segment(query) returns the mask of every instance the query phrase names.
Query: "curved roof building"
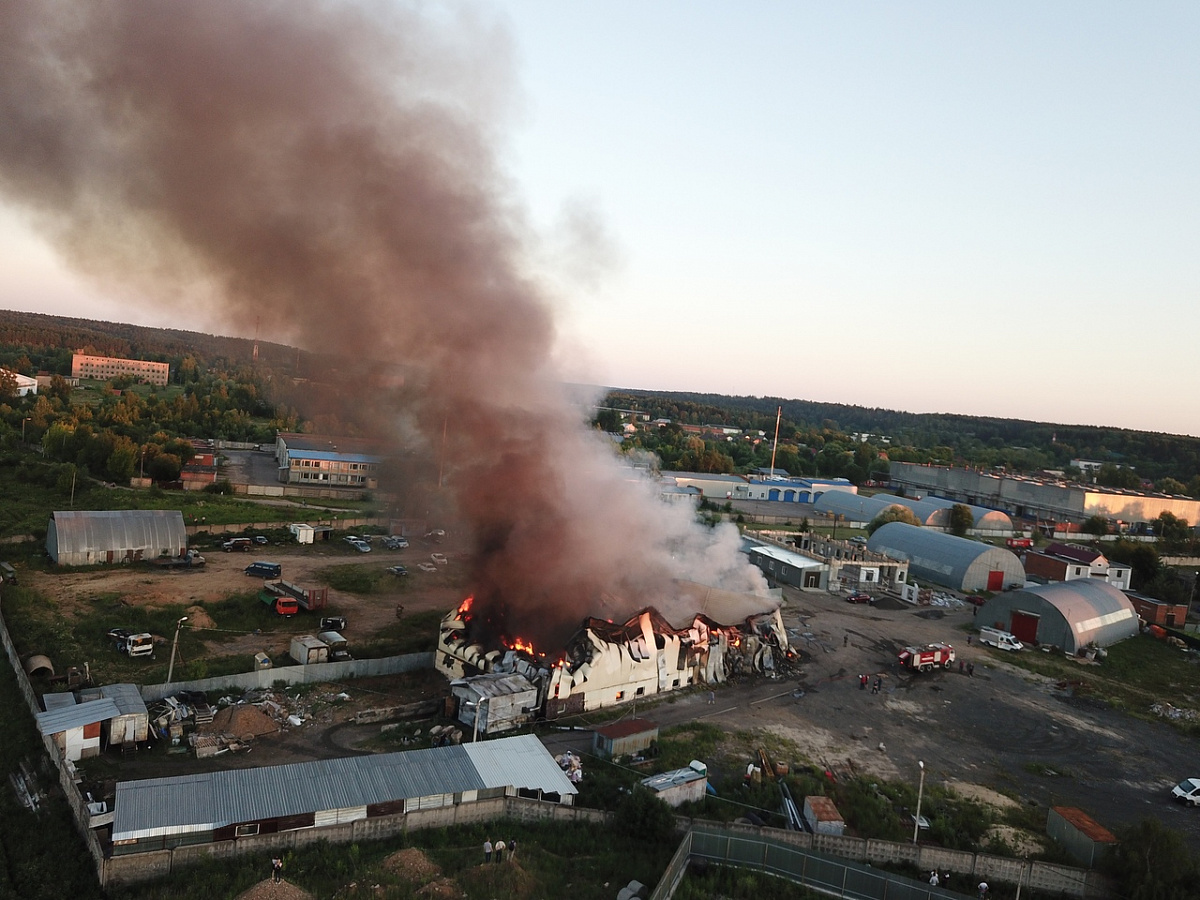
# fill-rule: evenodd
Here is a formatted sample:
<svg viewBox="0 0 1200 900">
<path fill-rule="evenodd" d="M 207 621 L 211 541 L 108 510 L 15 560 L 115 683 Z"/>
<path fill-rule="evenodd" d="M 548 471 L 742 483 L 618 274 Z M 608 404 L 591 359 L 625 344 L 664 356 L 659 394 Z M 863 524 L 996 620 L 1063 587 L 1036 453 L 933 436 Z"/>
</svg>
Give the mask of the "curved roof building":
<svg viewBox="0 0 1200 900">
<path fill-rule="evenodd" d="M 895 502 L 896 498 L 884 499 L 874 496 L 865 496 L 841 490 L 829 490 L 822 494 L 814 503 L 814 511 L 838 516 L 849 523 L 867 524 L 883 511 L 891 507 L 901 505 Z"/>
<path fill-rule="evenodd" d="M 55 563 L 63 565 L 88 565 L 153 559 L 161 555 L 180 556 L 187 551 L 187 536 L 182 514 L 179 510 L 117 510 L 113 511 L 56 511 L 51 514 L 46 541 L 47 552 Z"/>
<path fill-rule="evenodd" d="M 998 594 L 980 608 L 976 616 L 976 625 L 996 627 L 1012 633 L 1024 643 L 1055 646 L 1073 655 L 1092 642 L 1102 648 L 1139 633 L 1138 615 L 1131 602 L 1121 590 L 1098 578 L 1084 578 Z"/>
<path fill-rule="evenodd" d="M 936 526 L 946 528 L 950 527 L 950 510 L 957 505 L 967 506 L 973 517 L 972 528 L 980 530 L 1012 532 L 1013 526 L 1011 518 L 1004 512 L 936 497 L 926 497 L 920 500 L 897 496 L 890 498 L 891 502 L 906 506 L 914 512 L 924 525 Z M 876 495 L 881 498 L 886 495 Z"/>
<path fill-rule="evenodd" d="M 952 589 L 966 592 L 982 590 L 999 591 L 1015 586 L 1020 587 L 1025 584 L 1025 575 L 1020 560 L 1012 552 L 988 544 L 899 522 L 890 522 L 878 528 L 868 541 L 868 550 L 909 562 L 910 579 L 929 581 Z"/>
</svg>

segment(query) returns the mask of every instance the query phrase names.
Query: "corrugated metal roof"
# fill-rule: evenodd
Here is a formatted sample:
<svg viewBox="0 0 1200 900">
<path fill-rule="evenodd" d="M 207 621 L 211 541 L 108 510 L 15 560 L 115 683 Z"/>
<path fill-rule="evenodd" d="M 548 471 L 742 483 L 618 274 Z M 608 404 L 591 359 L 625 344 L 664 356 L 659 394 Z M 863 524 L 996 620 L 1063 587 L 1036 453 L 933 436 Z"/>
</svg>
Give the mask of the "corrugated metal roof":
<svg viewBox="0 0 1200 900">
<path fill-rule="evenodd" d="M 112 840 L 125 840 L 159 835 L 205 831 L 237 823 L 494 787 L 523 787 L 568 794 L 577 792 L 535 736 L 521 736 L 465 746 L 440 747 L 386 754 L 117 783 Z"/>
<path fill-rule="evenodd" d="M 73 693 L 67 691 L 65 692 L 60 692 L 44 694 L 42 698 L 44 709 L 48 711 L 76 705 L 77 701 Z"/>
<path fill-rule="evenodd" d="M 828 563 L 773 545 L 765 544 L 749 546 L 749 553 L 765 556 L 797 569 L 816 568 L 824 568 Z"/>
<path fill-rule="evenodd" d="M 1117 843 L 1117 839 L 1112 833 L 1089 817 L 1086 813 L 1077 808 L 1057 806 L 1052 809 L 1066 821 L 1091 840 L 1104 843 Z"/>
<path fill-rule="evenodd" d="M 536 693 L 537 689 L 527 678 L 519 674 L 512 673 L 508 674 L 486 674 L 457 679 L 452 682 L 453 686 L 463 685 L 469 687 L 473 693 L 481 698 L 489 698 L 513 695 L 530 692 Z"/>
<path fill-rule="evenodd" d="M 325 461 L 357 462 L 362 463 L 379 462 L 382 458 L 378 456 L 359 453 L 345 453 L 334 451 L 316 451 L 289 449 L 288 455 L 290 461 L 306 459 Z"/>
<path fill-rule="evenodd" d="M 84 703 L 51 709 L 37 714 L 36 719 L 39 730 L 43 735 L 49 735 L 111 719 L 120 714 L 114 701 L 110 699 L 100 699 Z"/>
<path fill-rule="evenodd" d="M 114 701 L 121 715 L 140 714 L 147 715 L 147 707 L 136 685 L 128 683 L 117 683 L 81 690 L 80 695 L 81 700 L 88 700 L 102 698 L 108 698 Z"/>
<path fill-rule="evenodd" d="M 661 773 L 644 779 L 640 783 L 651 790 L 657 792 L 661 792 L 670 788 L 700 780 L 706 777 L 706 773 L 689 767 Z"/>
<path fill-rule="evenodd" d="M 522 735 L 498 740 L 480 742 L 463 745 L 485 787 L 493 788 L 510 786 L 520 789 L 539 789 L 544 792 L 562 795 L 574 794 L 578 791 L 535 735 Z"/>
<path fill-rule="evenodd" d="M 149 550 L 155 553 L 164 549 L 176 549 L 187 546 L 187 537 L 182 514 L 179 510 L 95 510 L 91 511 L 54 511 L 48 527 L 55 533 L 54 545 L 59 556 L 101 550 Z"/>
</svg>

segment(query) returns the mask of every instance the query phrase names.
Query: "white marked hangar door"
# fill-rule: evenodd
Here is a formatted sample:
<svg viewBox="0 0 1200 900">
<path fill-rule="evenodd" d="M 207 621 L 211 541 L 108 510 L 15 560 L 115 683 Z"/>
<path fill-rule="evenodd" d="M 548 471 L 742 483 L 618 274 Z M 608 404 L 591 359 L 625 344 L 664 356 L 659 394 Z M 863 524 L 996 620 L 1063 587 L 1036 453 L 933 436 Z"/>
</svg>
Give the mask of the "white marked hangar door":
<svg viewBox="0 0 1200 900">
<path fill-rule="evenodd" d="M 317 827 L 324 826 L 342 824 L 368 818 L 366 805 L 357 807 L 343 808 L 315 812 L 313 825 Z"/>
</svg>

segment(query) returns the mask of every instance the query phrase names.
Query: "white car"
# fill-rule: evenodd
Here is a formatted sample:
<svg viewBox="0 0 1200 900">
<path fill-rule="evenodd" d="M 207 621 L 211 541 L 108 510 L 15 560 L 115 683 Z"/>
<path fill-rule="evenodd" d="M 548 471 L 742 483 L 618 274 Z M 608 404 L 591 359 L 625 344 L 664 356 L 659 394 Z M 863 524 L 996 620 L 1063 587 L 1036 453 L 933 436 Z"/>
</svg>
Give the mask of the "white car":
<svg viewBox="0 0 1200 900">
<path fill-rule="evenodd" d="M 434 563 L 439 566 L 444 566 L 448 565 L 448 559 L 445 554 L 439 553 L 432 553 L 431 558 Z"/>
<path fill-rule="evenodd" d="M 1172 797 L 1176 800 L 1194 807 L 1200 806 L 1200 778 L 1188 778 L 1181 782 L 1172 789 Z"/>
<path fill-rule="evenodd" d="M 428 573 L 433 573 L 438 571 L 437 567 L 431 563 L 420 563 L 416 566 L 420 571 Z"/>
<path fill-rule="evenodd" d="M 350 534 L 352 535 L 347 535 L 342 539 L 346 542 L 353 545 L 361 539 L 356 535 Z"/>
</svg>

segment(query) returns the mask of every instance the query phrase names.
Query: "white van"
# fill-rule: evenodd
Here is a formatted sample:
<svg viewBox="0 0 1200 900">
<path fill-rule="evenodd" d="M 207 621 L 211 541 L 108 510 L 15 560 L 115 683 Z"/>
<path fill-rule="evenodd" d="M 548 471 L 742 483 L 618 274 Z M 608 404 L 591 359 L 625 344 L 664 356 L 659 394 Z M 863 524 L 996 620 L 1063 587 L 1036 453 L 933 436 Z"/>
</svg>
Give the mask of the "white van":
<svg viewBox="0 0 1200 900">
<path fill-rule="evenodd" d="M 987 644 L 1003 650 L 1021 651 L 1024 645 L 1011 633 L 986 626 L 980 629 L 979 643 Z"/>
</svg>

